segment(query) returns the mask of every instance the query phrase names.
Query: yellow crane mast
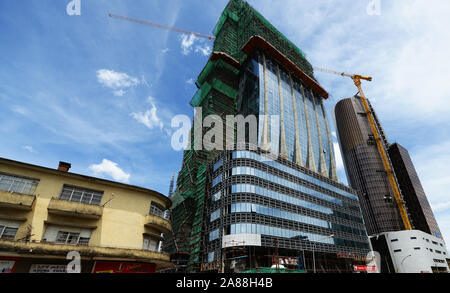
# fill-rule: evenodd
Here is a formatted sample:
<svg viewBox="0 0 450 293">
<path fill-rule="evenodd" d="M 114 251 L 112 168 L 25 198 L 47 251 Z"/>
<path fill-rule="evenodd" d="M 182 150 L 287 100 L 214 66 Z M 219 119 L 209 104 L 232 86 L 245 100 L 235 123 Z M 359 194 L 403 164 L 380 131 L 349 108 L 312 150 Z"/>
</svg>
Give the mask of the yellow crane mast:
<svg viewBox="0 0 450 293">
<path fill-rule="evenodd" d="M 340 75 L 346 77 L 350 77 L 353 81 L 355 85 L 358 89 L 359 94 L 367 116 L 370 126 L 372 132 L 380 155 L 392 189 L 394 194 L 395 199 L 402 218 L 403 223 L 406 230 L 413 230 L 401 195 L 392 169 L 387 155 L 382 143 L 382 140 L 375 123 L 373 116 L 366 98 L 363 92 L 361 85 L 361 80 L 372 81 L 372 77 L 355 74 L 348 74 L 343 72 L 339 72 L 332 70 L 320 68 L 315 67 L 314 69 L 324 72 Z"/>
</svg>

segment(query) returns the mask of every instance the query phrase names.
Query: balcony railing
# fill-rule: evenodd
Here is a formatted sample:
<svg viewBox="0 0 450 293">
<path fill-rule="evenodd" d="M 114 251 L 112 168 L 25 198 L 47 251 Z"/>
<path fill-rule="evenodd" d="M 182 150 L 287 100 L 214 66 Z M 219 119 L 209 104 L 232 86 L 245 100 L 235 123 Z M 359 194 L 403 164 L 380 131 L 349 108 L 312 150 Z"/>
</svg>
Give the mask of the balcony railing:
<svg viewBox="0 0 450 293">
<path fill-rule="evenodd" d="M 161 232 L 162 233 L 167 233 L 171 231 L 172 227 L 170 221 L 161 217 L 150 214 L 146 216 L 145 223 L 146 226 L 153 228 Z"/>
<path fill-rule="evenodd" d="M 31 210 L 36 196 L 34 195 L 21 194 L 17 193 L 0 190 L 0 207 L 3 207 L 16 209 Z"/>
<path fill-rule="evenodd" d="M 52 198 L 49 204 L 48 208 L 48 212 L 51 214 L 64 215 L 68 216 L 84 218 L 93 219 L 99 219 L 102 215 L 103 211 L 103 207 L 95 205 L 91 205 L 83 203 L 78 202 L 74 202 Z"/>
<path fill-rule="evenodd" d="M 10 251 L 16 253 L 30 253 L 31 250 L 34 255 L 55 256 L 65 258 L 68 251 L 75 251 L 79 252 L 81 256 L 92 257 L 96 257 L 110 259 L 118 259 L 126 261 L 131 259 L 134 261 L 153 262 L 159 267 L 168 267 L 173 266 L 170 262 L 170 256 L 165 253 L 156 252 L 148 250 L 116 247 L 105 247 L 89 245 L 70 245 L 58 244 L 44 241 L 40 242 L 31 242 L 15 241 L 0 239 L 0 251 Z"/>
</svg>

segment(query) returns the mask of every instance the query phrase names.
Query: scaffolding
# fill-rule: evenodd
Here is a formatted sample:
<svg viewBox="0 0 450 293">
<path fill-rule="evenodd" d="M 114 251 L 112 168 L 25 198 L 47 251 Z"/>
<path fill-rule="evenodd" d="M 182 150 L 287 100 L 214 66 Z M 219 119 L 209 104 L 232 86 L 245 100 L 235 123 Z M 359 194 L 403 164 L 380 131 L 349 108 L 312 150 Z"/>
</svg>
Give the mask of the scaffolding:
<svg viewBox="0 0 450 293">
<path fill-rule="evenodd" d="M 237 115 L 236 99 L 238 95 L 240 66 L 246 60 L 247 56 L 241 49 L 252 36 L 260 36 L 269 42 L 305 72 L 309 76 L 314 79 L 312 66 L 306 59 L 304 53 L 277 30 L 262 16 L 243 0 L 231 0 L 226 7 L 214 29 L 215 41 L 212 55 L 196 81 L 197 91 L 189 104 L 193 107 L 202 107 L 202 119 L 209 115 L 218 115 L 225 122 L 225 115 Z M 191 131 L 190 149 L 184 151 L 182 168 L 178 175 L 176 190 L 173 197 L 174 204 L 171 209 L 171 218 L 173 231 L 167 235 L 165 251 L 171 253 L 185 252 L 189 253 L 188 272 L 200 272 L 204 256 L 203 248 L 205 239 L 205 202 L 207 182 L 207 165 L 219 153 L 215 151 L 206 151 L 204 145 L 202 150 L 194 151 L 194 127 Z M 227 127 L 232 127 L 235 134 L 236 128 L 223 123 L 224 129 L 223 133 L 227 133 Z M 209 130 L 202 127 L 203 135 Z M 224 141 L 224 146 L 233 142 Z"/>
</svg>

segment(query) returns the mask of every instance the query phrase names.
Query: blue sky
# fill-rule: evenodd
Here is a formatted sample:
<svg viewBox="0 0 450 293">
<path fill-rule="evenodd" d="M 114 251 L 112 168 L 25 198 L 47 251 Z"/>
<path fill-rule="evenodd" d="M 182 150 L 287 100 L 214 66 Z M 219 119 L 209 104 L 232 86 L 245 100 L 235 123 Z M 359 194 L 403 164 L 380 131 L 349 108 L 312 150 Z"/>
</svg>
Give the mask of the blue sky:
<svg viewBox="0 0 450 293">
<path fill-rule="evenodd" d="M 212 46 L 210 42 L 107 17 L 108 12 L 210 34 L 227 2 L 223 0 L 208 1 L 200 0 L 81 0 L 81 16 L 67 16 L 66 7 L 70 0 L 41 0 L 13 1 L 0 1 L 0 134 L 3 139 L 0 145 L 0 157 L 56 168 L 60 160 L 72 163 L 72 172 L 107 178 L 150 188 L 167 194 L 171 175 L 181 168 L 182 153 L 173 151 L 170 146 L 170 119 L 177 114 L 194 115 L 189 103 L 196 89 L 193 83 L 205 64 Z M 366 10 L 370 0 L 322 0 L 316 1 L 294 0 L 254 0 L 248 2 L 305 52 L 310 62 L 316 66 L 374 76 L 374 82 L 363 84 L 366 94 L 374 106 L 391 142 L 397 141 L 409 150 L 444 235 L 450 240 L 450 131 L 450 85 L 450 30 L 450 2 L 445 0 L 434 0 L 432 6 L 425 0 L 380 1 L 380 15 L 369 15 Z M 356 94 L 356 89 L 350 80 L 319 72 L 315 75 L 332 97 L 325 103 L 329 113 L 338 100 Z M 340 167 L 340 180 L 345 182 L 345 174 Z"/>
</svg>

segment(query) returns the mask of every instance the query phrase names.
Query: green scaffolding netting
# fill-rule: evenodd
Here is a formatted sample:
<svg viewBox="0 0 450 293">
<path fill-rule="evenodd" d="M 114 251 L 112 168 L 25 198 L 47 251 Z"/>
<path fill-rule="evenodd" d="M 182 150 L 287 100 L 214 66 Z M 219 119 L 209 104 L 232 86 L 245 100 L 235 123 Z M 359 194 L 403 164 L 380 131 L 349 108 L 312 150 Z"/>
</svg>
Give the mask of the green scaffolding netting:
<svg viewBox="0 0 450 293">
<path fill-rule="evenodd" d="M 197 92 L 192 99 L 190 103 L 191 107 L 196 107 L 200 106 L 206 96 L 210 93 L 212 89 L 214 89 L 233 99 L 237 98 L 238 92 L 238 91 L 232 88 L 221 81 L 215 78 L 214 78 L 211 85 L 207 82 L 205 82 L 202 86 Z"/>
</svg>

